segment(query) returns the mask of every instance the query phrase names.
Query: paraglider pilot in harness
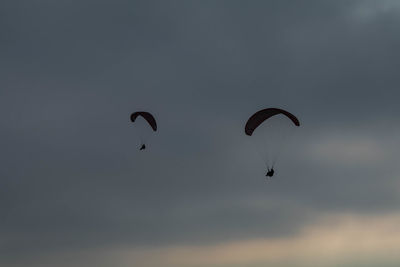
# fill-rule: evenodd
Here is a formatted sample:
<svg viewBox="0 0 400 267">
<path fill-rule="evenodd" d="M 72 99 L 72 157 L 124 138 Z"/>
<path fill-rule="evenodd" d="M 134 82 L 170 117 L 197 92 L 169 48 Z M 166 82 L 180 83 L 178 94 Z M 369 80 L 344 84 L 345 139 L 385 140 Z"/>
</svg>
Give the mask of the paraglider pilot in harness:
<svg viewBox="0 0 400 267">
<path fill-rule="evenodd" d="M 146 148 L 145 144 L 141 144 L 143 145 L 140 147 L 140 151 L 141 150 L 147 149 Z"/>
<path fill-rule="evenodd" d="M 268 177 L 272 177 L 274 174 L 273 166 L 270 170 L 268 167 L 268 171 L 266 175 Z"/>
</svg>

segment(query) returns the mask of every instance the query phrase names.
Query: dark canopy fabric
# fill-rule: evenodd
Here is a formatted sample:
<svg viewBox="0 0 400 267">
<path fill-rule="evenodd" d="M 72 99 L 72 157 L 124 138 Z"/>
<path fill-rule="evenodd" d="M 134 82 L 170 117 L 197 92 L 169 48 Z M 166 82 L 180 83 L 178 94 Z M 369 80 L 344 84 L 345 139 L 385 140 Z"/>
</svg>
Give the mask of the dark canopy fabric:
<svg viewBox="0 0 400 267">
<path fill-rule="evenodd" d="M 245 133 L 250 136 L 251 136 L 256 128 L 266 120 L 273 116 L 280 114 L 282 114 L 288 117 L 296 126 L 300 126 L 299 120 L 292 114 L 287 111 L 277 108 L 268 108 L 259 111 L 252 115 L 247 122 L 245 126 Z"/>
<path fill-rule="evenodd" d="M 140 116 L 141 116 L 147 121 L 154 131 L 157 131 L 157 124 L 155 119 L 153 115 L 148 112 L 140 111 L 139 112 L 135 112 L 131 114 L 130 118 L 133 123 L 139 115 Z"/>
</svg>

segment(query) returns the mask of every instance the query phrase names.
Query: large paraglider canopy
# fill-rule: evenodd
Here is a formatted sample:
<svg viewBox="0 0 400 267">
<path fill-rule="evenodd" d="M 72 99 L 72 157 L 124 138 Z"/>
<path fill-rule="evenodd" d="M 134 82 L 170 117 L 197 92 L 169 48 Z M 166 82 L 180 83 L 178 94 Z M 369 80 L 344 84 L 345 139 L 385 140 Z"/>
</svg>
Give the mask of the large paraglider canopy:
<svg viewBox="0 0 400 267">
<path fill-rule="evenodd" d="M 148 123 L 151 127 L 152 127 L 153 131 L 157 131 L 157 124 L 155 119 L 153 115 L 148 112 L 140 111 L 139 112 L 135 112 L 131 114 L 130 118 L 132 122 L 135 122 L 136 118 L 139 116 L 143 117 Z"/>
<path fill-rule="evenodd" d="M 252 136 L 251 141 L 255 148 L 260 155 L 268 170 L 267 176 L 272 177 L 274 173 L 273 168 L 283 149 L 288 143 L 289 135 L 294 127 L 300 126 L 300 123 L 296 116 L 285 110 L 277 108 L 267 108 L 257 112 L 250 117 L 246 123 L 245 128 L 245 135 Z"/>
<path fill-rule="evenodd" d="M 296 126 L 300 126 L 299 120 L 292 114 L 282 109 L 276 108 L 268 108 L 259 111 L 252 115 L 248 120 L 245 126 L 245 133 L 250 136 L 253 134 L 254 130 L 266 120 L 272 117 L 273 116 L 280 114 L 284 115 L 290 119 Z"/>
</svg>

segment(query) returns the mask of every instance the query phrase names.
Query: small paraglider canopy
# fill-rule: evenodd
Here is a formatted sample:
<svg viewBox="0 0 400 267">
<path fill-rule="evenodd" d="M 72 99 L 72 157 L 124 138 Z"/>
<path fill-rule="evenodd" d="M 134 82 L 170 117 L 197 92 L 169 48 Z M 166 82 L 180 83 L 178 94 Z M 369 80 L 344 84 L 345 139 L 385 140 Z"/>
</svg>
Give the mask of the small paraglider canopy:
<svg viewBox="0 0 400 267">
<path fill-rule="evenodd" d="M 146 144 L 148 140 L 152 134 L 153 133 L 157 131 L 157 123 L 154 117 L 151 113 L 143 111 L 139 111 L 131 114 L 130 118 L 132 122 L 136 121 L 138 117 L 142 117 L 144 119 L 139 121 L 135 123 L 136 132 L 140 140 L 140 148 L 139 150 L 141 151 L 146 149 Z"/>
<path fill-rule="evenodd" d="M 268 108 L 259 111 L 252 115 L 248 120 L 245 126 L 245 131 L 246 135 L 251 136 L 256 128 L 266 120 L 273 116 L 280 114 L 282 114 L 289 118 L 296 126 L 300 126 L 299 120 L 292 114 L 282 109 L 276 108 Z"/>
<path fill-rule="evenodd" d="M 130 118 L 132 122 L 135 122 L 136 118 L 139 116 L 143 117 L 146 120 L 153 130 L 153 131 L 157 131 L 157 124 L 155 119 L 153 115 L 148 112 L 142 111 L 138 111 L 140 112 L 135 112 L 131 114 Z"/>
</svg>

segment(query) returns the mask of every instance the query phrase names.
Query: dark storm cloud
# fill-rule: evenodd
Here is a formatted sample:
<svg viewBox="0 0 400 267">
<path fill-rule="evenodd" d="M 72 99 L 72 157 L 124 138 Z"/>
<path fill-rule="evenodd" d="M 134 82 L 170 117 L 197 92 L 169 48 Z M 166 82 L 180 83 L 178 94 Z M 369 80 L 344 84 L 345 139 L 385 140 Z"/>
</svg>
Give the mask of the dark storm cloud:
<svg viewBox="0 0 400 267">
<path fill-rule="evenodd" d="M 395 131 L 400 129 L 390 126 L 399 122 L 398 89 L 400 84 L 398 75 L 399 19 L 397 7 L 386 10 L 370 1 L 274 1 L 178 2 L 78 1 L 14 1 L 1 3 L 1 63 L 0 117 L 3 123 L 0 135 L 2 141 L 0 205 L 4 218 L 0 224 L 0 233 L 6 241 L 1 244 L 1 254 L 13 257 L 24 252 L 130 242 L 138 246 L 179 242 L 190 243 L 293 234 L 321 210 L 350 210 L 365 212 L 393 209 L 398 202 L 393 184 L 397 170 L 392 160 L 365 169 L 370 161 L 344 166 L 329 157 L 322 162 L 307 151 L 323 135 L 332 134 L 340 141 L 353 136 L 375 140 L 396 138 L 371 125 L 381 125 Z M 281 164 L 283 180 L 267 185 L 262 180 L 262 166 L 246 145 L 242 130 L 245 119 L 260 107 L 283 106 L 298 115 L 304 126 L 297 138 L 299 142 Z M 159 120 L 159 133 L 144 156 L 137 154 L 128 114 L 137 109 L 149 109 Z M 397 155 L 390 150 L 386 155 Z M 385 148 L 386 142 L 378 141 Z"/>
</svg>

